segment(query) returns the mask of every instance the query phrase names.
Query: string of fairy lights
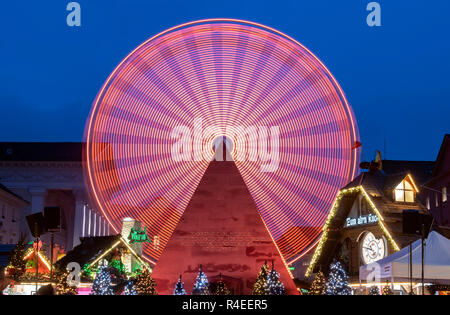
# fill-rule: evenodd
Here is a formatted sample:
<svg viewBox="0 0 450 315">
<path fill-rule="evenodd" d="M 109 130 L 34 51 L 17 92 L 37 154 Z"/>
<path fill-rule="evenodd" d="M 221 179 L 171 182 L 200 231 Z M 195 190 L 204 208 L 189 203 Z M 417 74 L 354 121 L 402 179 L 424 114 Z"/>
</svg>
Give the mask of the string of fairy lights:
<svg viewBox="0 0 450 315">
<path fill-rule="evenodd" d="M 390 232 L 384 223 L 384 218 L 373 202 L 370 196 L 362 186 L 357 186 L 350 188 L 346 189 L 342 189 L 338 194 L 334 202 L 325 224 L 322 230 L 322 235 L 306 272 L 306 277 L 310 277 L 313 273 L 319 258 L 328 239 L 331 224 L 336 215 L 341 201 L 344 196 L 348 194 L 356 193 L 360 192 L 364 196 L 371 208 L 378 218 L 378 224 L 381 229 L 394 250 L 395 251 L 401 250 L 400 248 L 393 238 Z"/>
</svg>

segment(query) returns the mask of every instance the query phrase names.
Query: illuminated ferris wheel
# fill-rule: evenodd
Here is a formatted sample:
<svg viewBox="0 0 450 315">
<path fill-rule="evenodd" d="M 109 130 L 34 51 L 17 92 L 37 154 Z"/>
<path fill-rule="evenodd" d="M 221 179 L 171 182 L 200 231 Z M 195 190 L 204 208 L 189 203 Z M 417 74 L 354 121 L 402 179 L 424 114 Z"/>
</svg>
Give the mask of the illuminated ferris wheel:
<svg viewBox="0 0 450 315">
<path fill-rule="evenodd" d="M 143 222 L 149 235 L 158 236 L 159 246 L 145 245 L 144 252 L 149 261 L 156 262 L 209 164 L 207 159 L 184 158 L 175 160 L 172 153 L 174 142 L 173 131 L 182 126 L 193 129 L 196 121 L 201 121 L 203 130 L 213 126 L 219 131 L 209 133 L 209 137 L 202 138 L 200 148 L 193 147 L 192 157 L 205 148 L 211 148 L 214 140 L 228 126 L 241 126 L 246 129 L 255 126 L 276 126 L 279 131 L 279 153 L 277 168 L 272 171 L 261 171 L 261 161 L 236 159 L 236 164 L 270 232 L 287 262 L 292 262 L 315 245 L 338 190 L 354 177 L 358 160 L 358 152 L 351 147 L 359 137 L 354 115 L 338 83 L 321 61 L 297 41 L 274 29 L 251 22 L 227 19 L 213 19 L 187 23 L 167 30 L 151 38 L 132 51 L 114 70 L 103 85 L 95 100 L 86 126 L 86 171 L 91 191 L 96 203 L 115 230 L 119 232 L 122 218 L 132 217 Z M 250 153 L 254 148 L 250 142 L 234 142 L 233 152 L 235 156 L 244 151 Z"/>
</svg>

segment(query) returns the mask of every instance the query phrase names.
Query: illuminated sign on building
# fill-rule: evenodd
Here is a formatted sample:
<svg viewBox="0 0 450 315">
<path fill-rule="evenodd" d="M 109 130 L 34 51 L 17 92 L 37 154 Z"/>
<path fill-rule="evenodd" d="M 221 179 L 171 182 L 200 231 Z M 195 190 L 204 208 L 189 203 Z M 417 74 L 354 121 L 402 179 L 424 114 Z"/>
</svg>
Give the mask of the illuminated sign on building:
<svg viewBox="0 0 450 315">
<path fill-rule="evenodd" d="M 144 227 L 144 230 L 140 230 L 133 228 L 131 228 L 128 238 L 130 244 L 137 243 L 141 243 L 146 242 L 151 243 L 151 242 L 146 232 L 146 227 Z"/>
<path fill-rule="evenodd" d="M 373 214 L 369 214 L 369 215 L 360 216 L 357 218 L 347 218 L 345 224 L 345 226 L 346 228 L 351 227 L 368 224 L 375 223 L 379 222 L 378 221 L 378 217 L 377 216 Z"/>
</svg>

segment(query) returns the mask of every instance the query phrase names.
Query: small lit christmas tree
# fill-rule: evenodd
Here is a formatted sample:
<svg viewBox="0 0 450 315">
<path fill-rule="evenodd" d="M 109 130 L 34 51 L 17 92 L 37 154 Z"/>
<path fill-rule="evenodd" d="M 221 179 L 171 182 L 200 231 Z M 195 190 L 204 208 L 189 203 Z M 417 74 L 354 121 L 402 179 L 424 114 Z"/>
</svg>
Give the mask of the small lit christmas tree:
<svg viewBox="0 0 450 315">
<path fill-rule="evenodd" d="M 112 287 L 111 276 L 107 266 L 100 266 L 99 268 L 99 272 L 96 277 L 92 286 L 91 291 L 91 295 L 114 295 L 114 293 Z"/>
<path fill-rule="evenodd" d="M 319 271 L 316 275 L 311 285 L 308 295 L 324 295 L 325 293 L 326 283 L 326 279 L 322 271 Z"/>
<path fill-rule="evenodd" d="M 15 249 L 13 251 L 12 255 L 10 256 L 9 263 L 6 269 L 7 271 L 8 277 L 12 278 L 13 280 L 18 281 L 21 276 L 25 273 L 26 265 L 27 262 L 24 260 L 25 254 L 27 247 L 27 245 L 23 236 L 16 245 Z"/>
<path fill-rule="evenodd" d="M 219 281 L 217 282 L 215 292 L 214 290 L 214 295 L 229 295 L 231 294 L 229 289 L 228 289 L 226 285 L 223 281 L 222 278 L 222 274 L 220 273 L 219 277 Z"/>
<path fill-rule="evenodd" d="M 371 286 L 369 289 L 368 295 L 380 295 L 380 290 L 378 286 Z"/>
<path fill-rule="evenodd" d="M 208 280 L 206 275 L 202 270 L 202 265 L 200 265 L 199 268 L 199 272 L 195 283 L 193 288 L 192 295 L 210 295 L 209 286 Z"/>
<path fill-rule="evenodd" d="M 177 295 L 186 295 L 186 292 L 184 288 L 184 283 L 182 281 L 182 277 L 180 274 L 179 279 L 175 286 L 174 293 L 172 294 Z"/>
<path fill-rule="evenodd" d="M 58 295 L 76 295 L 78 294 L 77 290 L 77 286 L 72 283 L 71 284 L 69 280 L 71 271 L 67 271 L 63 272 L 58 271 L 54 273 L 54 277 L 57 281 L 56 287 L 56 291 Z"/>
<path fill-rule="evenodd" d="M 146 268 L 144 267 L 142 272 L 136 279 L 134 284 L 138 295 L 157 295 L 156 286 L 155 282 L 152 277 L 150 271 Z"/>
<path fill-rule="evenodd" d="M 283 283 L 279 280 L 280 276 L 279 273 L 275 270 L 273 260 L 272 263 L 272 268 L 269 272 L 267 276 L 267 281 L 264 287 L 265 293 L 267 295 L 284 295 L 285 293 L 285 289 Z"/>
<path fill-rule="evenodd" d="M 126 295 L 137 295 L 137 292 L 134 285 L 134 282 L 130 280 L 131 281 L 128 281 L 124 289 L 123 294 Z"/>
<path fill-rule="evenodd" d="M 389 283 L 388 283 L 383 287 L 382 294 L 383 295 L 392 295 L 394 294 Z"/>
<path fill-rule="evenodd" d="M 331 264 L 329 276 L 326 285 L 326 295 L 350 295 L 352 292 L 348 282 L 349 278 L 346 272 L 342 266 L 340 262 L 336 261 Z"/>
<path fill-rule="evenodd" d="M 256 281 L 253 287 L 252 295 L 265 295 L 265 291 L 264 287 L 267 281 L 267 277 L 269 270 L 267 265 L 267 261 L 265 261 L 263 265 L 262 265 Z"/>
</svg>

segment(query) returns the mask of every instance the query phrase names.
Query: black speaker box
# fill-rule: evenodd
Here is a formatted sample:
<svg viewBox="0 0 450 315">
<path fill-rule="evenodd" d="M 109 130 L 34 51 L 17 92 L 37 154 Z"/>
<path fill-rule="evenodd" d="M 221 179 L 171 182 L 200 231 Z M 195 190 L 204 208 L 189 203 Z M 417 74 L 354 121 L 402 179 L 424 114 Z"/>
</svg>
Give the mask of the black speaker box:
<svg viewBox="0 0 450 315">
<path fill-rule="evenodd" d="M 45 222 L 43 214 L 41 212 L 26 216 L 27 223 L 30 229 L 32 235 L 36 238 L 45 233 Z"/>
<path fill-rule="evenodd" d="M 425 237 L 427 237 L 431 227 L 432 223 L 432 217 L 426 214 L 422 214 L 417 210 L 411 210 L 403 210 L 403 234 L 412 234 L 421 235 L 421 229 L 423 224 Z"/>
</svg>

